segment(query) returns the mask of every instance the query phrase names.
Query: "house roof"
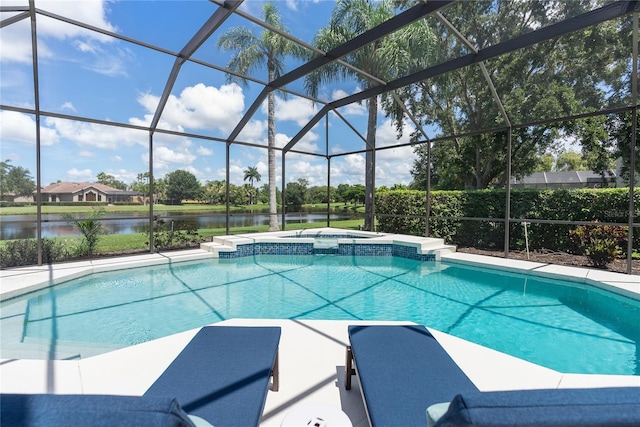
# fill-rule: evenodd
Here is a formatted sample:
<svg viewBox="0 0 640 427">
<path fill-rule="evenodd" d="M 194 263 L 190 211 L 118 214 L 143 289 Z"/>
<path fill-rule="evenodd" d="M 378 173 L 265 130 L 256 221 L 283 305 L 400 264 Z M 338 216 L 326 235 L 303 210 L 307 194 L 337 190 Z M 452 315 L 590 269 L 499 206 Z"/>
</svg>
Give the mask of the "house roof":
<svg viewBox="0 0 640 427">
<path fill-rule="evenodd" d="M 58 182 L 45 187 L 41 191 L 41 193 L 62 194 L 73 194 L 91 189 L 93 189 L 106 194 L 122 193 L 123 191 L 100 183 L 72 182 Z"/>
<path fill-rule="evenodd" d="M 513 184 L 523 184 L 527 185 L 544 184 L 574 184 L 592 182 L 602 182 L 603 178 L 600 174 L 593 171 L 558 171 L 556 172 L 537 172 L 519 179 L 512 177 L 511 182 Z M 615 171 L 608 171 L 608 175 L 606 175 L 607 180 L 615 179 Z"/>
</svg>

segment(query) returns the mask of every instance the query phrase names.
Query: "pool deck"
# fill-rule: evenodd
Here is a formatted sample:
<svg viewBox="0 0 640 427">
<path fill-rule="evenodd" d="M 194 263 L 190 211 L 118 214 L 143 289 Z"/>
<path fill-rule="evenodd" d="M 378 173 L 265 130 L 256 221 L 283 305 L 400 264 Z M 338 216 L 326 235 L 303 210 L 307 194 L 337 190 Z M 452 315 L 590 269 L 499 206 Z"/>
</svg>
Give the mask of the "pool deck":
<svg viewBox="0 0 640 427">
<path fill-rule="evenodd" d="M 343 409 L 356 427 L 369 426 L 356 380 L 351 391 L 344 390 L 345 348 L 348 342 L 346 325 L 357 324 L 408 323 L 402 322 L 316 321 L 273 319 L 232 319 L 216 325 L 276 325 L 282 328 L 279 351 L 280 363 L 280 391 L 268 393 L 261 426 L 279 426 L 285 415 L 298 405 L 306 403 L 322 403 Z M 142 395 L 196 333 L 197 329 L 84 359 L 62 360 L 0 359 L 0 391 L 4 393 L 60 393 Z M 640 376 L 563 374 L 431 329 L 430 331 L 481 391 L 493 390 L 619 386 L 640 386 Z M 0 271 L 0 299 L 5 299 L 91 273 L 123 268 L 210 258 L 213 254 L 204 250 L 187 250 L 168 253 L 21 268 Z M 591 269 L 568 267 L 458 253 L 443 253 L 441 260 L 571 280 L 594 285 L 640 299 L 640 276 L 620 274 Z"/>
</svg>

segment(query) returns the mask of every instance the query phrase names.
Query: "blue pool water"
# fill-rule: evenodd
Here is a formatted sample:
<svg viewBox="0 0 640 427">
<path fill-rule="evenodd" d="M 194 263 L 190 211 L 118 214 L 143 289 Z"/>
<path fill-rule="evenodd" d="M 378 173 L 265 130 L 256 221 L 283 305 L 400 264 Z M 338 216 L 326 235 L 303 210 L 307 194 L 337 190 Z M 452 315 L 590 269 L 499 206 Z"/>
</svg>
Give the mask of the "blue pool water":
<svg viewBox="0 0 640 427">
<path fill-rule="evenodd" d="M 0 341 L 3 357 L 17 357 L 11 352 L 29 350 L 33 356 L 54 358 L 81 357 L 142 342 L 231 318 L 333 319 L 338 320 L 406 320 L 418 323 L 562 372 L 640 375 L 640 301 L 588 286 L 442 262 L 423 262 L 397 257 L 302 256 L 274 256 L 262 255 L 231 260 L 214 260 L 118 271 L 90 276 L 0 304 L 2 319 Z"/>
</svg>

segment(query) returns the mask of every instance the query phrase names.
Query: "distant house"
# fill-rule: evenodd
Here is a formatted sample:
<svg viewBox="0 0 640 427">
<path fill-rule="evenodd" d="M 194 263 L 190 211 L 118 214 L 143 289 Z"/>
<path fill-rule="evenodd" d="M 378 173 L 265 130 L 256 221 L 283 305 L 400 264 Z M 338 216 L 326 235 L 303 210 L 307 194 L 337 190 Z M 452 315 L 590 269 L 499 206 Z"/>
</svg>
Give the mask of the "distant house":
<svg viewBox="0 0 640 427">
<path fill-rule="evenodd" d="M 537 172 L 519 179 L 512 177 L 511 182 L 512 189 L 513 188 L 558 189 L 563 188 L 567 189 L 574 188 L 591 188 L 616 187 L 616 175 L 614 171 L 607 172 L 604 179 L 600 174 L 593 171 L 561 171 L 559 172 Z"/>
<path fill-rule="evenodd" d="M 142 193 L 131 191 L 124 191 L 98 183 L 88 183 L 60 182 L 48 186 L 41 189 L 42 202 L 105 202 L 109 204 L 120 202 L 127 203 L 140 202 L 142 197 Z"/>
</svg>

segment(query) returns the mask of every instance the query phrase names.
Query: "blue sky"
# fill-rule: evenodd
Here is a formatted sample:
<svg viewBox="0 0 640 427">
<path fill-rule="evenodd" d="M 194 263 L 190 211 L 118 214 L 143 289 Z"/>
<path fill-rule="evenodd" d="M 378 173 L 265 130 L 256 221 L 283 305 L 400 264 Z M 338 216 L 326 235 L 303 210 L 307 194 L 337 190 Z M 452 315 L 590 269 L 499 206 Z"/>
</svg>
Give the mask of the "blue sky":
<svg viewBox="0 0 640 427">
<path fill-rule="evenodd" d="M 173 56 L 94 32 L 37 14 L 40 107 L 43 111 L 142 126 L 150 124 L 174 61 Z M 98 173 L 105 172 L 128 184 L 148 168 L 148 132 L 52 117 L 41 117 L 42 185 L 57 181 L 95 181 Z M 193 35 L 219 6 L 209 1 L 138 0 L 104 1 L 93 0 L 69 1 L 34 0 L 38 9 L 86 23 L 174 52 L 180 51 Z M 228 82 L 225 73 L 188 61 L 182 68 L 160 121 L 159 128 L 225 139 L 262 89 L 260 85 L 241 86 Z M 199 138 L 156 133 L 154 137 L 154 170 L 157 178 L 180 168 L 194 173 L 202 182 L 225 179 L 225 144 Z M 33 108 L 35 104 L 31 56 L 30 25 L 27 19 L 0 29 L 0 103 L 14 107 Z M 0 109 L 1 159 L 29 169 L 35 179 L 35 115 Z M 335 154 L 365 149 L 365 143 L 339 118 L 331 113 L 327 123 L 324 119 L 297 144 L 296 149 L 319 154 Z M 289 0 L 276 2 L 283 22 L 294 36 L 310 44 L 317 30 L 327 23 L 335 1 Z M 321 107 L 293 94 L 284 98 L 278 95 L 276 103 L 276 139 L 279 146 L 285 146 Z M 407 147 L 379 151 L 377 156 L 376 185 L 408 184 L 414 157 L 412 148 Z M 305 178 L 312 185 L 326 185 L 327 161 L 322 157 L 289 153 L 286 159 L 287 182 Z M 267 183 L 267 150 L 236 144 L 231 149 L 230 182 L 243 184 L 243 170 L 255 165 L 263 176 L 260 185 Z M 364 184 L 364 154 L 349 154 L 331 160 L 331 184 Z M 233 16 L 195 53 L 194 58 L 225 67 L 231 55 L 216 48 L 217 37 L 230 27 L 243 26 L 261 32 L 262 28 L 239 16 Z M 267 147 L 266 103 L 252 118 L 237 140 Z M 379 113 L 377 146 L 387 146 L 408 142 L 409 127 L 399 142 L 391 122 Z M 338 99 L 360 90 L 356 81 L 348 81 L 322 87 L 318 98 L 325 100 Z M 340 112 L 362 135 L 366 134 L 366 106 L 357 104 L 342 108 Z M 262 1 L 245 0 L 241 9 L 261 19 Z M 0 0 L 1 6 L 28 5 L 25 0 Z M 267 70 L 256 70 L 251 76 L 265 82 Z M 277 186 L 281 186 L 281 158 L 278 152 Z M 288 86 L 291 90 L 303 93 L 303 81 Z M 290 60 L 287 72 L 301 63 Z M 0 19 L 5 20 L 16 13 L 1 13 Z"/>
</svg>

